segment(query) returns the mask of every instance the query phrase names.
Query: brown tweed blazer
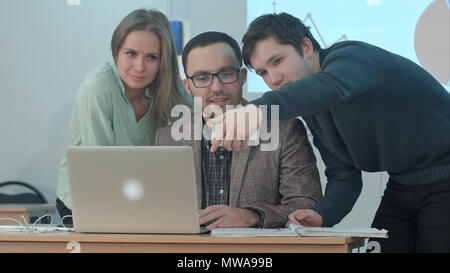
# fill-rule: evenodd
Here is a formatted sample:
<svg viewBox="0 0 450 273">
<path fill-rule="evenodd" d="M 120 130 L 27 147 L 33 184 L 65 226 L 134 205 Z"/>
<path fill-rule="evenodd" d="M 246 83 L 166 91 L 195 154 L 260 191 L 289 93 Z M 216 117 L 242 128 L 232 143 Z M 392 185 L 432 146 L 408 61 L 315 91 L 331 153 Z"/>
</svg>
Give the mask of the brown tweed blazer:
<svg viewBox="0 0 450 273">
<path fill-rule="evenodd" d="M 241 208 L 255 208 L 264 212 L 264 228 L 284 227 L 288 220 L 287 215 L 297 209 L 305 208 L 312 209 L 322 196 L 320 180 L 313 151 L 306 135 L 305 129 L 301 121 L 297 119 L 286 121 L 280 121 L 279 126 L 280 130 L 279 135 L 280 142 L 277 149 L 273 151 L 261 151 L 259 146 L 253 146 L 241 151 L 233 151 L 229 191 L 229 206 Z M 202 203 L 201 140 L 183 140 L 175 141 L 171 135 L 171 125 L 157 130 L 154 145 L 165 146 L 192 146 L 194 154 L 195 175 L 197 186 L 197 196 L 199 207 Z M 194 115 L 191 115 L 190 139 L 194 139 Z"/>
</svg>

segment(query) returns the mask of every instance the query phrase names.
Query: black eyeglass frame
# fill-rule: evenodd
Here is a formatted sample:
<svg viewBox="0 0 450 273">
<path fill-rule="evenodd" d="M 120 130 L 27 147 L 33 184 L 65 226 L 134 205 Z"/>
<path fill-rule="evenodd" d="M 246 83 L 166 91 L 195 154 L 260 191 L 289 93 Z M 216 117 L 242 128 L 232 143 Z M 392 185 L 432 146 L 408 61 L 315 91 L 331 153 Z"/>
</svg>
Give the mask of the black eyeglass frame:
<svg viewBox="0 0 450 273">
<path fill-rule="evenodd" d="M 242 67 L 240 68 L 232 68 L 229 70 L 233 70 L 237 72 L 238 72 L 235 80 L 234 80 L 230 82 L 223 82 L 219 75 L 219 74 L 227 72 L 230 72 L 228 71 L 220 71 L 216 73 L 203 73 L 191 76 L 187 76 L 186 74 L 186 78 L 190 79 L 193 83 L 196 88 L 206 88 L 211 86 L 213 82 L 214 77 L 217 77 L 219 81 L 223 84 L 229 84 L 234 83 L 239 80 L 239 76 L 242 69 Z M 209 85 L 205 86 L 200 86 L 202 87 L 197 86 L 194 80 L 194 77 L 199 76 L 203 76 L 206 75 L 210 75 L 211 77 L 211 79 Z"/>
</svg>

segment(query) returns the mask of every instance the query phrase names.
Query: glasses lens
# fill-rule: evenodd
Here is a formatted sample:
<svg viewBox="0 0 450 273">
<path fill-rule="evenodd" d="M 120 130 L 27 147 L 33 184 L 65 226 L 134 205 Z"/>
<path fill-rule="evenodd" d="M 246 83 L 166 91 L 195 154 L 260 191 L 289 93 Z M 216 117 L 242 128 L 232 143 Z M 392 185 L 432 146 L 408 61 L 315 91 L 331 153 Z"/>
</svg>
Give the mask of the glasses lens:
<svg viewBox="0 0 450 273">
<path fill-rule="evenodd" d="M 223 83 L 231 83 L 236 81 L 238 77 L 238 71 L 233 69 L 234 70 L 220 71 L 222 72 L 218 73 L 218 76 L 222 82 Z"/>
<path fill-rule="evenodd" d="M 210 85 L 211 84 L 212 76 L 211 74 L 201 74 L 193 76 L 193 80 L 195 85 L 196 86 L 200 88 L 202 87 L 206 87 Z"/>
<path fill-rule="evenodd" d="M 236 69 L 228 69 L 230 70 L 225 70 L 220 72 L 216 74 L 211 74 L 207 73 L 203 74 L 199 74 L 191 77 L 194 83 L 194 84 L 197 88 L 201 88 L 208 87 L 212 84 L 213 78 L 213 77 L 217 75 L 221 83 L 226 84 L 236 82 L 238 79 L 240 70 Z"/>
</svg>

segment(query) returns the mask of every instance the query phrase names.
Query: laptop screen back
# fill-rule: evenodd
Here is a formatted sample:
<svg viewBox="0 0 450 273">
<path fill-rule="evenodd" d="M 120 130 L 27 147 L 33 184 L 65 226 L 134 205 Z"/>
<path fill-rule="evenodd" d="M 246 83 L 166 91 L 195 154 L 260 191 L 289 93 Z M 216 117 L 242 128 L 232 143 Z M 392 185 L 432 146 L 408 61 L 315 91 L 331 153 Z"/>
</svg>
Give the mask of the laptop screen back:
<svg viewBox="0 0 450 273">
<path fill-rule="evenodd" d="M 192 148 L 180 146 L 174 147 L 157 146 L 133 147 L 102 146 L 98 147 L 67 147 L 67 159 L 74 226 L 76 232 L 142 233 L 199 233 L 198 208 Z"/>
</svg>

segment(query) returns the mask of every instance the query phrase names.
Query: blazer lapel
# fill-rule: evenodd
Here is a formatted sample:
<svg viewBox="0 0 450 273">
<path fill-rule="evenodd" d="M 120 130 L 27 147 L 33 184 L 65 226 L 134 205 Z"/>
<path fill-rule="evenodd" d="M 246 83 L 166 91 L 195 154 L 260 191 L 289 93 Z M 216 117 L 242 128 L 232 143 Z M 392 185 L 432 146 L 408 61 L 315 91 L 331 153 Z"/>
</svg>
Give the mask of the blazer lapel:
<svg viewBox="0 0 450 273">
<path fill-rule="evenodd" d="M 238 202 L 243 180 L 244 173 L 246 168 L 251 147 L 249 147 L 245 150 L 241 151 L 233 151 L 232 160 L 230 180 L 229 205 L 232 207 L 237 207 Z"/>
</svg>

